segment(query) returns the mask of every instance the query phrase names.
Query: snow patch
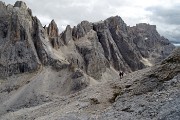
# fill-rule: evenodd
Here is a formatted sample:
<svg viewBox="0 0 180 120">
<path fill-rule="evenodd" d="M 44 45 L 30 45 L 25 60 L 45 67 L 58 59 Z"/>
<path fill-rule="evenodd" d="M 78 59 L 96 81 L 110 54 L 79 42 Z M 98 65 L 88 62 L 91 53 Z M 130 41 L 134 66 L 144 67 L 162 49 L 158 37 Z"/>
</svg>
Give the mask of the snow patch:
<svg viewBox="0 0 180 120">
<path fill-rule="evenodd" d="M 147 36 L 146 38 L 145 36 L 145 40 L 148 40 Z"/>
</svg>

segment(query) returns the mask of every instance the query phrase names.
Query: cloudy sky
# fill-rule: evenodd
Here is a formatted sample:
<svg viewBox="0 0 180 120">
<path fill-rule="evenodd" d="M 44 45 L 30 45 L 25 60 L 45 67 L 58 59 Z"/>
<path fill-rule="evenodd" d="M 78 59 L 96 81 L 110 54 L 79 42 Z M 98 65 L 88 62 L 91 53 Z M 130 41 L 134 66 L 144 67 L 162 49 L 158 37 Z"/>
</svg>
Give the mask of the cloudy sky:
<svg viewBox="0 0 180 120">
<path fill-rule="evenodd" d="M 91 22 L 95 22 L 106 19 L 106 18 L 117 15 L 121 16 L 127 25 L 133 26 L 137 24 L 142 22 L 157 25 L 158 32 L 162 35 L 168 38 L 172 41 L 176 41 L 180 42 L 180 0 L 22 0 L 25 1 L 28 7 L 32 9 L 33 15 L 39 18 L 43 25 L 49 24 L 53 18 L 59 26 L 61 32 L 67 25 L 75 26 L 83 20 L 87 20 Z M 1 0 L 8 4 L 14 4 L 16 0 Z"/>
</svg>

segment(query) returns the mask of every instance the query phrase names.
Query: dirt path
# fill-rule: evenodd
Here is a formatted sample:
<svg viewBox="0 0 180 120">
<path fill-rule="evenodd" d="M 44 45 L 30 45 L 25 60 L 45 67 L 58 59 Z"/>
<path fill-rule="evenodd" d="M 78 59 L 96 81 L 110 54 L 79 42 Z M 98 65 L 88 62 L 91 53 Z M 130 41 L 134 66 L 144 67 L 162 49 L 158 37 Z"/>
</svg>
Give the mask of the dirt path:
<svg viewBox="0 0 180 120">
<path fill-rule="evenodd" d="M 109 79 L 108 81 L 102 82 L 95 82 L 97 83 L 91 85 L 85 89 L 76 93 L 66 96 L 58 96 L 56 95 L 51 98 L 51 101 L 41 105 L 33 107 L 21 109 L 15 112 L 12 112 L 5 115 L 1 118 L 9 118 L 9 119 L 13 118 L 13 120 L 21 120 L 25 119 L 25 118 L 30 120 L 36 118 L 37 118 L 37 120 L 53 119 L 58 116 L 62 116 L 69 113 L 85 113 L 91 115 L 95 114 L 97 115 L 104 111 L 107 108 L 112 105 L 116 98 L 121 92 L 123 89 L 129 85 L 133 84 L 133 82 L 137 80 L 150 70 L 149 68 L 142 70 L 131 73 L 124 76 L 121 80 L 117 77 L 114 79 Z"/>
</svg>

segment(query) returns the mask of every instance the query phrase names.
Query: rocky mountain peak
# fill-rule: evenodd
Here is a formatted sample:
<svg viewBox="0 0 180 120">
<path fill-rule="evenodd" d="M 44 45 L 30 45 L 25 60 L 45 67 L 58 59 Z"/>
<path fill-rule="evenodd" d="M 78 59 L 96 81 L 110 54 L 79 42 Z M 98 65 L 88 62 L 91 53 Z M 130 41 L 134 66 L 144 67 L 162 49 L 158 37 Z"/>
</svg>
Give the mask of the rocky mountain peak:
<svg viewBox="0 0 180 120">
<path fill-rule="evenodd" d="M 135 28 L 135 30 L 141 32 L 142 33 L 146 31 L 149 31 L 150 33 L 154 32 L 152 33 L 160 34 L 157 32 L 156 25 L 152 25 L 145 23 L 138 23 L 140 24 L 135 24 L 137 25 L 131 28 Z"/>
<path fill-rule="evenodd" d="M 56 22 L 53 20 L 52 20 L 49 25 L 47 29 L 47 34 L 48 32 L 49 37 L 57 37 L 58 35 L 58 28 Z"/>
<path fill-rule="evenodd" d="M 142 28 L 145 29 L 146 28 L 150 28 L 156 30 L 156 25 L 152 25 L 145 23 L 138 23 L 140 24 L 136 24 L 137 29 L 138 28 Z"/>
<path fill-rule="evenodd" d="M 71 29 L 70 25 L 67 25 L 66 29 L 65 30 L 62 34 L 63 35 L 61 35 L 64 42 L 65 45 L 66 43 L 66 46 L 71 39 L 72 41 L 72 27 Z"/>
<path fill-rule="evenodd" d="M 125 32 L 127 32 L 127 26 L 125 22 L 124 22 L 120 16 L 113 16 L 115 17 L 111 17 L 105 20 L 105 22 L 110 28 L 111 29 L 115 29 Z"/>
<path fill-rule="evenodd" d="M 93 26 L 92 23 L 91 23 L 87 21 L 83 21 L 75 27 L 73 29 L 73 35 L 75 38 L 79 38 L 84 37 L 92 28 L 93 30 Z"/>
<path fill-rule="evenodd" d="M 19 7 L 20 8 L 27 9 L 27 6 L 25 2 L 21 1 L 16 1 L 14 5 L 14 7 Z"/>
</svg>

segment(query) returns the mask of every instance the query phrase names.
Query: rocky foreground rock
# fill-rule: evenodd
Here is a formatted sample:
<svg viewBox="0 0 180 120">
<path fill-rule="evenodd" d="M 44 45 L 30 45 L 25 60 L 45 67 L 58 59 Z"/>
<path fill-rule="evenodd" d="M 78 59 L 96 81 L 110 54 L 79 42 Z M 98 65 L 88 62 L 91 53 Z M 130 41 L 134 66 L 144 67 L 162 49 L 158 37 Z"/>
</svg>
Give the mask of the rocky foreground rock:
<svg viewBox="0 0 180 120">
<path fill-rule="evenodd" d="M 132 27 L 127 26 L 123 20 L 118 16 L 111 17 L 103 21 L 92 23 L 87 21 L 83 21 L 79 24 L 72 28 L 68 25 L 63 33 L 59 33 L 58 27 L 53 19 L 49 25 L 43 27 L 37 17 L 33 16 L 31 11 L 23 1 L 17 1 L 14 5 L 7 5 L 0 1 L 0 92 L 0 118 L 10 120 L 37 119 L 41 120 L 48 119 L 108 119 L 165 119 L 165 115 L 171 119 L 175 119 L 179 117 L 179 109 L 177 108 L 179 99 L 178 95 L 179 75 L 179 48 L 170 56 L 175 47 L 165 38 L 159 35 L 156 29 L 156 26 L 143 23 L 138 24 Z M 127 75 L 120 82 L 118 76 L 118 70 L 123 70 Z M 171 100 L 170 94 L 172 94 L 172 100 L 176 105 L 167 103 L 165 97 Z M 169 109 L 163 111 L 162 109 L 171 107 L 174 109 Z M 164 94 L 166 89 L 168 92 L 168 97 Z M 157 64 L 156 67 L 145 68 Z M 158 98 L 162 91 L 162 98 Z M 163 103 L 159 107 L 159 102 Z M 136 72 L 133 71 L 140 70 Z"/>
</svg>

